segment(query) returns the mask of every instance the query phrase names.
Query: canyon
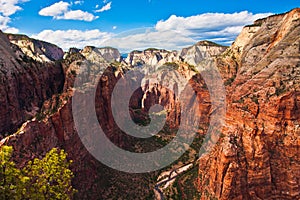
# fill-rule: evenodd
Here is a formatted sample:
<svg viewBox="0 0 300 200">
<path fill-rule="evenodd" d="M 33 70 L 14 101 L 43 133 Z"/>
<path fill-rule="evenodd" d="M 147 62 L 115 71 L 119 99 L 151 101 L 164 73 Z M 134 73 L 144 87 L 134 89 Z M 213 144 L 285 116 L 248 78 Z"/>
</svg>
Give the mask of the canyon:
<svg viewBox="0 0 300 200">
<path fill-rule="evenodd" d="M 290 12 L 261 19 L 244 28 L 230 48 L 207 41 L 203 41 L 179 51 L 170 51 L 152 48 L 141 51 L 132 51 L 124 60 L 117 49 L 110 47 L 99 48 L 88 46 L 82 49 L 72 48 L 67 52 L 52 44 L 30 38 L 26 36 L 0 33 L 0 135 L 0 145 L 9 145 L 14 147 L 13 159 L 20 168 L 33 158 L 41 158 L 53 147 L 64 149 L 73 163 L 71 168 L 75 175 L 72 184 L 78 191 L 73 199 L 155 199 L 153 191 L 159 181 L 160 175 L 172 171 L 193 163 L 192 167 L 176 175 L 175 181 L 162 191 L 166 198 L 173 199 L 300 199 L 300 87 L 300 9 L 295 9 Z M 87 149 L 93 149 L 84 145 L 73 115 L 74 111 L 73 99 L 76 94 L 82 94 L 86 98 L 78 99 L 82 106 L 75 111 L 87 117 L 92 109 L 96 111 L 99 124 L 87 127 L 91 130 L 97 130 L 99 125 L 108 137 L 116 146 L 132 152 L 143 153 L 157 150 L 173 139 L 179 127 L 188 129 L 192 125 L 197 127 L 195 139 L 190 150 L 170 166 L 158 171 L 146 173 L 127 173 L 112 169 L 98 161 Z M 162 105 L 165 113 L 166 122 L 159 134 L 149 139 L 137 139 L 125 133 L 118 125 L 127 123 L 123 119 L 128 109 L 132 120 L 143 128 L 151 122 L 151 107 L 156 104 Z M 213 103 L 210 87 L 219 89 L 216 81 L 206 82 L 204 77 L 211 69 L 207 62 L 216 67 L 224 84 L 226 101 L 225 102 L 226 112 Z M 212 129 L 217 136 L 211 138 L 216 144 L 211 147 L 211 151 L 199 156 L 197 150 L 201 145 L 210 126 L 212 117 L 217 112 L 225 112 L 225 122 L 217 129 Z M 131 95 L 126 112 L 118 104 L 112 109 L 112 92 L 119 81 L 124 81 L 117 95 L 121 98 L 128 95 L 128 88 L 133 88 L 136 83 L 140 86 Z M 184 83 L 190 85 L 193 90 L 194 100 L 190 101 L 186 95 L 180 100 L 175 94 L 185 90 Z M 181 121 L 183 116 L 180 110 L 185 105 L 190 116 L 185 127 Z M 113 109 L 119 111 L 120 120 L 114 120 Z M 90 105 L 87 99 L 95 95 L 94 105 Z M 126 75 L 132 72 L 136 72 L 131 79 L 126 79 Z M 82 88 L 75 87 L 78 80 L 82 83 Z M 82 119 L 81 123 L 85 124 L 88 119 Z M 99 83 L 95 75 L 100 74 Z"/>
</svg>

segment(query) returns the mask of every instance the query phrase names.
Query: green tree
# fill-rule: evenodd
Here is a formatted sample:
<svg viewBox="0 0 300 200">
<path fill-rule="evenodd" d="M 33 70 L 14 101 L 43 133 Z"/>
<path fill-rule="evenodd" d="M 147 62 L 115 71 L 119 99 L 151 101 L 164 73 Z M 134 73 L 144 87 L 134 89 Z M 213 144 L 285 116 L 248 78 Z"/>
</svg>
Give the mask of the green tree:
<svg viewBox="0 0 300 200">
<path fill-rule="evenodd" d="M 25 188 L 26 182 L 30 179 L 27 177 L 22 175 L 22 173 L 20 169 L 16 168 L 14 161 L 10 161 L 13 150 L 14 149 L 10 146 L 3 146 L 0 150 L 0 199 L 22 199 L 26 191 Z"/>
<path fill-rule="evenodd" d="M 71 180 L 73 176 L 73 172 L 69 169 L 71 162 L 66 159 L 67 156 L 64 150 L 58 151 L 55 147 L 42 159 L 34 159 L 34 161 L 29 161 L 27 166 L 24 168 L 24 172 L 30 179 L 30 184 L 27 189 L 29 195 L 31 195 L 27 198 L 40 200 L 47 199 L 71 199 L 71 198 L 75 192 L 71 184 Z"/>
<path fill-rule="evenodd" d="M 15 163 L 10 160 L 13 149 L 7 146 L 3 146 L 0 152 L 1 156 L 0 175 L 0 199 L 29 199 L 33 200 L 54 199 L 62 199 L 64 200 L 71 199 L 76 190 L 72 187 L 71 182 L 72 177 L 74 176 L 71 170 L 69 169 L 71 162 L 67 160 L 67 154 L 62 150 L 58 150 L 55 148 L 49 151 L 43 159 L 34 159 L 33 161 L 29 161 L 25 167 L 21 170 L 15 167 Z"/>
</svg>

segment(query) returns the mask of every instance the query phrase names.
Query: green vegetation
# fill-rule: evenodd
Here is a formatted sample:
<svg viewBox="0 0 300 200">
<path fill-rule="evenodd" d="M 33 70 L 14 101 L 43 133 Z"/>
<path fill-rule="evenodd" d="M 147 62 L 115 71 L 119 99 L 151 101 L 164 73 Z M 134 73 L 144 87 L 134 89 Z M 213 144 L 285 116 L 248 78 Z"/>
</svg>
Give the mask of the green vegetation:
<svg viewBox="0 0 300 200">
<path fill-rule="evenodd" d="M 206 40 L 204 40 L 199 42 L 198 41 L 197 45 L 209 46 L 224 47 L 228 47 L 223 45 L 222 45 Z"/>
<path fill-rule="evenodd" d="M 229 85 L 230 87 L 231 85 L 235 79 L 237 77 L 235 76 L 234 76 L 230 78 L 225 81 L 224 85 L 227 86 Z"/>
<path fill-rule="evenodd" d="M 193 65 L 188 64 L 188 69 L 197 73 L 198 72 L 197 68 Z"/>
<path fill-rule="evenodd" d="M 69 169 L 71 162 L 66 159 L 67 155 L 63 150 L 60 151 L 55 148 L 49 151 L 43 159 L 34 159 L 33 161 L 29 161 L 25 167 L 19 170 L 11 159 L 13 148 L 9 146 L 3 146 L 0 151 L 0 199 L 30 199 L 34 200 L 47 199 L 71 199 L 76 190 L 72 187 L 71 182 L 73 175 L 72 171 Z"/>
<path fill-rule="evenodd" d="M 149 48 L 145 50 L 143 51 L 159 51 L 159 49 L 155 48 Z"/>
<path fill-rule="evenodd" d="M 176 179 L 174 183 L 167 193 L 166 196 L 167 199 L 186 199 L 193 200 L 200 199 L 201 197 L 201 193 L 198 191 L 197 191 L 195 179 L 196 181 L 198 177 L 198 165 L 194 165 L 191 169 L 186 172 L 182 174 L 177 178 Z"/>
<path fill-rule="evenodd" d="M 259 21 L 259 22 L 249 25 L 244 26 L 246 27 L 250 27 L 248 28 L 253 27 L 260 27 L 262 25 L 262 21 Z"/>
<path fill-rule="evenodd" d="M 253 95 L 252 99 L 251 97 L 252 102 L 257 103 L 255 104 L 259 104 L 258 97 L 259 96 Z"/>
<path fill-rule="evenodd" d="M 281 86 L 276 88 L 275 93 L 278 97 L 279 96 L 284 93 L 286 92 L 286 88 L 285 85 L 281 85 Z"/>
<path fill-rule="evenodd" d="M 179 66 L 177 63 L 173 62 L 167 62 L 163 65 L 169 67 L 170 67 L 175 70 L 176 70 L 180 67 Z"/>
</svg>

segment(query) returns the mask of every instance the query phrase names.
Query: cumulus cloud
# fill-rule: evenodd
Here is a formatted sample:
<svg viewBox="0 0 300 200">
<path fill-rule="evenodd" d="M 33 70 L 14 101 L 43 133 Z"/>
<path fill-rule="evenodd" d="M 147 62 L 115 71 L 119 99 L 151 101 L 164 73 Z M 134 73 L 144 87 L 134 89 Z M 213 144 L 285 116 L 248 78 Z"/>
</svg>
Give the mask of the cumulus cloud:
<svg viewBox="0 0 300 200">
<path fill-rule="evenodd" d="M 141 50 L 151 47 L 168 49 L 169 50 L 178 50 L 184 47 L 192 45 L 201 40 L 208 40 L 225 45 L 230 45 L 240 32 L 245 25 L 253 23 L 256 19 L 268 16 L 272 13 L 253 14 L 246 11 L 242 12 L 229 14 L 217 13 L 210 13 L 187 17 L 180 17 L 173 15 L 165 21 L 160 21 L 152 28 L 145 28 L 132 30 L 115 35 L 116 34 L 101 31 L 97 29 L 88 31 L 78 31 L 74 30 L 64 31 L 44 31 L 34 37 L 45 40 L 46 40 L 57 44 L 65 49 L 73 46 L 81 48 L 87 45 L 99 46 L 112 46 L 117 48 L 122 52 L 128 52 L 134 50 L 134 49 Z"/>
<path fill-rule="evenodd" d="M 55 19 L 65 19 L 76 20 L 89 21 L 93 21 L 93 20 L 98 18 L 98 16 L 94 16 L 93 14 L 79 10 L 73 10 L 66 12 L 62 15 L 60 16 L 56 16 Z"/>
<path fill-rule="evenodd" d="M 44 8 L 39 11 L 39 15 L 44 16 L 48 16 L 57 17 L 62 14 L 63 14 L 69 10 L 69 8 L 70 4 L 67 2 L 60 1 L 60 2 L 55 3 L 49 6 Z"/>
<path fill-rule="evenodd" d="M 0 0 L 0 13 L 4 16 L 8 16 L 12 15 L 18 11 L 23 9 L 17 4 L 19 4 L 27 1 L 29 0 Z"/>
<path fill-rule="evenodd" d="M 55 19 L 77 20 L 86 21 L 92 21 L 98 18 L 98 16 L 95 16 L 92 14 L 91 13 L 80 10 L 70 10 L 71 4 L 67 2 L 60 1 L 42 9 L 39 11 L 39 15 L 44 16 L 50 16 L 54 18 Z"/>
<path fill-rule="evenodd" d="M 188 36 L 195 39 L 200 40 L 208 39 L 209 40 L 222 42 L 224 44 L 230 44 L 236 37 L 240 32 L 245 25 L 253 23 L 256 20 L 270 15 L 273 13 L 264 13 L 254 14 L 247 11 L 243 11 L 241 12 L 228 14 L 222 13 L 208 13 L 187 17 L 182 17 L 174 15 L 170 16 L 166 21 L 161 20 L 156 24 L 155 28 L 158 32 L 171 30 Z"/>
<path fill-rule="evenodd" d="M 5 31 L 3 32 L 14 33 L 18 33 L 18 29 L 11 27 L 8 26 L 9 23 L 11 19 L 8 17 L 0 15 L 0 30 Z"/>
<path fill-rule="evenodd" d="M 113 37 L 112 33 L 105 32 L 101 32 L 101 31 L 97 29 L 82 31 L 78 30 L 45 30 L 37 34 L 30 36 L 32 37 L 41 40 L 47 41 L 49 42 L 57 45 L 65 50 L 67 50 L 71 47 L 82 48 L 85 46 L 89 45 L 94 46 L 103 46 L 103 42 Z"/>
<path fill-rule="evenodd" d="M 105 5 L 100 9 L 95 11 L 96 12 L 102 12 L 107 11 L 111 9 L 111 6 L 112 2 L 110 2 Z"/>
<path fill-rule="evenodd" d="M 189 45 L 198 42 L 192 38 L 179 34 L 174 31 L 164 31 L 160 32 L 156 31 L 152 28 L 144 28 L 142 29 L 138 29 L 123 33 L 103 42 L 103 46 L 112 46 L 118 48 L 122 52 L 128 52 L 134 50 L 142 50 L 146 49 L 150 47 L 165 49 L 171 50 L 180 49 Z"/>
<path fill-rule="evenodd" d="M 173 15 L 166 20 L 157 22 L 154 28 L 146 30 L 134 32 L 134 31 L 129 32 L 126 36 L 119 36 L 110 40 L 106 41 L 107 45 L 116 47 L 123 51 L 127 52 L 134 49 L 144 49 L 150 47 L 162 48 L 170 50 L 178 50 L 182 48 L 193 44 L 201 40 L 208 40 L 225 45 L 230 45 L 235 39 L 241 31 L 244 26 L 248 24 L 252 24 L 255 20 L 271 15 L 273 13 L 267 13 L 253 14 L 246 11 L 228 14 L 220 13 L 208 13 L 187 17 L 180 17 Z"/>
<path fill-rule="evenodd" d="M 16 33 L 18 32 L 18 29 L 8 26 L 11 20 L 10 16 L 16 13 L 18 11 L 23 9 L 18 5 L 20 4 L 29 1 L 27 0 L 0 0 L 0 29 L 5 32 Z"/>
</svg>

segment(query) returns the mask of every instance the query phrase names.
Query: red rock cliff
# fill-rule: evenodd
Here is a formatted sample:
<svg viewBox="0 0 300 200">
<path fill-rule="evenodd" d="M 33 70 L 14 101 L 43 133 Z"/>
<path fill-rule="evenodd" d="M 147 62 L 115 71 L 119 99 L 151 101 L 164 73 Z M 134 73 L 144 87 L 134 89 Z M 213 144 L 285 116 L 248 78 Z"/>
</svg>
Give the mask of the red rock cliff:
<svg viewBox="0 0 300 200">
<path fill-rule="evenodd" d="M 18 47 L 10 43 L 6 35 L 0 32 L 0 112 L 0 139 L 5 135 L 13 134 L 12 133 L 27 120 L 33 117 L 38 112 L 44 101 L 52 97 L 53 94 L 61 93 L 64 81 L 64 77 L 61 65 L 53 62 L 43 63 L 35 61 L 26 55 L 25 56 Z"/>
<path fill-rule="evenodd" d="M 300 96 L 300 37 L 300 9 L 295 9 L 288 13 L 274 16 L 257 21 L 252 25 L 244 28 L 241 34 L 223 57 L 219 59 L 219 66 L 225 80 L 231 79 L 227 84 L 227 107 L 226 122 L 223 127 L 221 139 L 210 154 L 203 156 L 200 160 L 198 184 L 198 188 L 202 195 L 202 199 L 216 198 L 223 199 L 300 199 Z M 226 60 L 235 60 L 225 66 Z"/>
</svg>

